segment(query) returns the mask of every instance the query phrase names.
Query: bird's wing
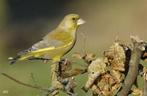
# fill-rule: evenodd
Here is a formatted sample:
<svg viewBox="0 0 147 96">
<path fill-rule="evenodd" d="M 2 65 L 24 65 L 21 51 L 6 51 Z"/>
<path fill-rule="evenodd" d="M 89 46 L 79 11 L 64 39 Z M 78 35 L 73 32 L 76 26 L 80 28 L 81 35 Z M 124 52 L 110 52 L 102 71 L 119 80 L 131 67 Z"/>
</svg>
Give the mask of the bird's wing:
<svg viewBox="0 0 147 96">
<path fill-rule="evenodd" d="M 69 35 L 71 34 L 67 34 L 66 32 L 63 31 L 66 31 L 59 28 L 58 28 L 53 31 L 49 33 L 44 37 L 43 38 L 42 40 L 36 43 L 31 47 L 26 50 L 19 52 L 18 55 L 23 55 L 29 52 L 31 52 L 35 51 L 39 49 L 43 49 L 44 50 L 45 49 L 46 51 L 46 47 L 48 49 L 49 47 L 49 50 L 51 46 L 51 48 L 56 47 L 54 48 L 59 47 L 60 47 L 60 46 L 65 44 L 71 41 L 72 41 L 73 38 Z"/>
<path fill-rule="evenodd" d="M 43 39 L 40 41 L 36 43 L 32 46 L 29 48 L 18 53 L 18 55 L 23 55 L 29 52 L 35 51 L 39 49 L 47 48 L 52 47 L 57 47 L 62 45 L 63 43 L 63 42 L 55 39 L 51 39 L 49 38 L 47 39 Z"/>
</svg>

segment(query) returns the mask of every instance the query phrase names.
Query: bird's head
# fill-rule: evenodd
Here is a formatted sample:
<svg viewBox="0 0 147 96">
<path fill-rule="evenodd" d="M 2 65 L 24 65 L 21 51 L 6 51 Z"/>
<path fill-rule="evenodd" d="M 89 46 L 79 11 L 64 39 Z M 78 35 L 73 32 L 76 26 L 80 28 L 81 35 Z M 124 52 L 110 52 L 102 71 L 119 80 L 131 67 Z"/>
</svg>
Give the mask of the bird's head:
<svg viewBox="0 0 147 96">
<path fill-rule="evenodd" d="M 60 24 L 59 26 L 67 30 L 75 30 L 81 25 L 85 23 L 85 21 L 83 19 L 82 20 L 78 14 L 68 14 L 70 15 L 66 15 L 63 20 Z"/>
</svg>

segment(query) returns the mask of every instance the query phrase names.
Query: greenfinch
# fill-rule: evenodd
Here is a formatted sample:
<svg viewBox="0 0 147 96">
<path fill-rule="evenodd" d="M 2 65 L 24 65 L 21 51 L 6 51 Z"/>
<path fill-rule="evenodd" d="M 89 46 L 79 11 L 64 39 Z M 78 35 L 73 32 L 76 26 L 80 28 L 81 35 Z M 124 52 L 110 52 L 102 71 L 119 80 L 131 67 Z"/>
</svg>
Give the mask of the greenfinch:
<svg viewBox="0 0 147 96">
<path fill-rule="evenodd" d="M 61 57 L 63 56 L 71 50 L 75 44 L 76 40 L 76 33 L 79 26 L 85 23 L 86 22 L 82 19 L 80 17 L 78 14 L 70 14 L 66 15 L 59 25 L 52 31 L 48 33 L 45 37 L 42 38 L 42 40 L 36 43 L 26 50 L 19 52 L 15 58 L 11 57 L 9 57 L 10 63 L 13 64 L 17 61 L 28 60 L 38 59 L 41 60 L 54 60 L 52 61 L 56 62 L 60 61 Z"/>
</svg>

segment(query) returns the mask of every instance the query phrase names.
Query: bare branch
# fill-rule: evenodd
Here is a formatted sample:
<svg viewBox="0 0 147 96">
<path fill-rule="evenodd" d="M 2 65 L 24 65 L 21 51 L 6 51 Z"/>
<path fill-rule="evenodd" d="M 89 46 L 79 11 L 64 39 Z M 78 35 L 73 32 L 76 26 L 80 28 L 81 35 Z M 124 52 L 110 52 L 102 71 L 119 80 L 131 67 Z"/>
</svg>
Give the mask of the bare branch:
<svg viewBox="0 0 147 96">
<path fill-rule="evenodd" d="M 141 40 L 137 37 L 131 36 L 131 38 L 133 45 L 133 49 L 130 62 L 129 66 L 129 70 L 127 75 L 124 81 L 124 83 L 122 89 L 118 94 L 120 96 L 128 96 L 128 94 L 131 89 L 131 88 L 135 81 L 137 77 L 138 73 L 138 67 L 140 60 L 141 55 L 143 50 L 145 49 L 143 45 L 142 44 L 143 41 Z"/>
<path fill-rule="evenodd" d="M 49 89 L 43 88 L 39 86 L 34 86 L 20 81 L 12 77 L 5 73 L 1 73 L 2 75 L 8 78 L 21 85 L 32 88 L 37 89 L 43 91 L 49 92 Z"/>
</svg>

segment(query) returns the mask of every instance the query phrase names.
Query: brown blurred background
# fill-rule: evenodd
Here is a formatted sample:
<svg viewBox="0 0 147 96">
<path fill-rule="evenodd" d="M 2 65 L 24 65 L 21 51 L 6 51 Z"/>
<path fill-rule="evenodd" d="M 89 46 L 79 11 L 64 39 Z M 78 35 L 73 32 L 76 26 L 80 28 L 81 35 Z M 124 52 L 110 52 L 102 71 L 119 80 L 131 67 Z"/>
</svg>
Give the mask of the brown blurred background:
<svg viewBox="0 0 147 96">
<path fill-rule="evenodd" d="M 94 1 L 88 0 L 41 0 L 43 1 L 37 0 L 0 0 L 0 38 L 1 38 L 0 43 L 0 51 L 5 55 L 10 54 L 15 55 L 13 54 L 23 49 L 27 48 L 39 40 L 46 34 L 51 30 L 55 28 L 65 15 L 71 13 L 76 13 L 80 14 L 82 18 L 86 20 L 86 24 L 82 26 L 79 30 L 79 41 L 77 44 L 77 50 L 86 45 L 88 47 L 88 50 L 92 48 L 96 49 L 100 49 L 105 48 L 111 44 L 116 36 L 125 41 L 128 40 L 130 35 L 138 35 L 141 39 L 146 39 L 147 23 L 147 1 L 143 0 L 122 0 L 124 1 L 116 0 L 92 0 Z M 79 44 L 84 42 L 84 38 L 86 38 L 86 43 L 85 45 Z M 84 32 L 85 36 L 82 36 Z"/>
<path fill-rule="evenodd" d="M 22 78 L 23 76 L 19 73 L 22 69 L 21 73 L 28 72 L 32 72 L 32 67 L 35 71 L 34 65 L 20 65 L 18 64 L 12 68 L 8 64 L 7 58 L 10 56 L 15 56 L 16 53 L 31 46 L 34 43 L 38 41 L 46 34 L 51 30 L 55 28 L 65 15 L 71 13 L 76 13 L 80 15 L 86 22 L 78 31 L 78 41 L 74 47 L 73 51 L 83 51 L 83 47 L 88 51 L 93 52 L 97 52 L 102 51 L 98 54 L 102 54 L 103 50 L 107 49 L 112 43 L 115 39 L 117 37 L 126 42 L 130 42 L 129 37 L 131 35 L 138 35 L 142 39 L 147 40 L 147 0 L 0 0 L 0 70 L 11 73 L 15 70 L 15 74 L 19 74 L 16 76 Z M 2 91 L 6 89 L 11 86 L 3 84 L 3 88 L 0 86 L 0 95 Z M 4 81 L 8 79 L 4 78 L 0 80 L 0 84 Z M 21 67 L 27 66 L 28 71 Z M 42 66 L 37 64 L 38 68 Z M 42 65 L 44 68 L 48 65 Z M 8 96 L 6 93 L 2 95 Z M 37 96 L 35 95 L 28 95 L 31 96 Z M 12 86 L 17 86 L 12 84 Z M 10 82 L 8 81 L 3 83 Z"/>
</svg>

